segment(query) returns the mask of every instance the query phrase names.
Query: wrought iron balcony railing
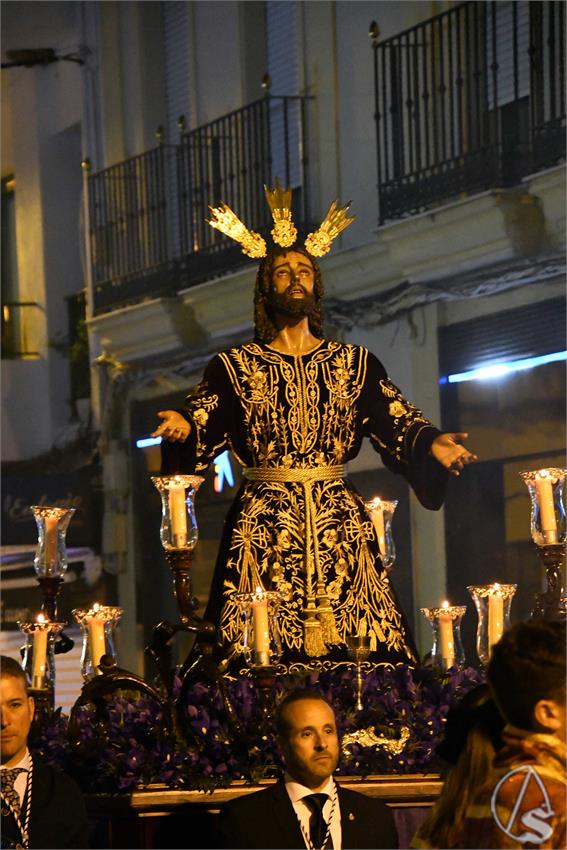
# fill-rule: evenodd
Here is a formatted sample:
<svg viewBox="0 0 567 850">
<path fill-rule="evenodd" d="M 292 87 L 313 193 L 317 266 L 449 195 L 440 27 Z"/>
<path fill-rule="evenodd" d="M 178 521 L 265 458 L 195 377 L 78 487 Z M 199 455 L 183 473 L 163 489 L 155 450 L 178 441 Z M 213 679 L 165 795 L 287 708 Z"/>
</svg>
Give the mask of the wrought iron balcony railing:
<svg viewBox="0 0 567 850">
<path fill-rule="evenodd" d="M 308 193 L 306 145 L 307 98 L 268 96 L 190 132 L 182 132 L 179 145 L 165 144 L 88 177 L 89 223 L 95 314 L 146 298 L 169 294 L 242 266 L 246 261 L 237 245 L 208 226 L 209 208 L 222 200 L 231 205 L 248 226 L 265 235 L 272 227 L 262 185 L 271 183 L 277 176 L 294 187 L 294 217 L 300 231 L 306 229 L 310 219 Z"/>
<path fill-rule="evenodd" d="M 379 223 L 416 213 L 460 195 L 518 183 L 529 174 L 552 165 L 565 157 L 565 7 L 563 2 L 500 1 L 496 2 L 467 2 L 382 42 L 374 38 L 375 113 L 377 136 Z"/>
<path fill-rule="evenodd" d="M 166 177 L 171 157 L 171 147 L 161 146 L 101 171 L 89 177 L 90 230 L 94 277 L 95 283 L 112 282 L 158 267 L 167 262 L 170 256 L 168 241 L 168 182 Z"/>
<path fill-rule="evenodd" d="M 3 302 L 2 307 L 1 346 L 1 359 L 33 359 L 39 357 L 38 342 L 40 335 L 41 309 L 37 302 Z"/>
</svg>

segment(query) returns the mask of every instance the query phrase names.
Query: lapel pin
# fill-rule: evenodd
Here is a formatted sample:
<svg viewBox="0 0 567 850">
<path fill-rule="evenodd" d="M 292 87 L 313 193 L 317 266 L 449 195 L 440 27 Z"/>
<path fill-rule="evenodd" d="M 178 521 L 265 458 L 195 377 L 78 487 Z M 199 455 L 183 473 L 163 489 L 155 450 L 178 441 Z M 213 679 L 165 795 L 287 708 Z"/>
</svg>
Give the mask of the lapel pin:
<svg viewBox="0 0 567 850">
<path fill-rule="evenodd" d="M 355 820 L 355 816 L 351 811 L 348 816 L 349 821 L 353 821 Z"/>
</svg>

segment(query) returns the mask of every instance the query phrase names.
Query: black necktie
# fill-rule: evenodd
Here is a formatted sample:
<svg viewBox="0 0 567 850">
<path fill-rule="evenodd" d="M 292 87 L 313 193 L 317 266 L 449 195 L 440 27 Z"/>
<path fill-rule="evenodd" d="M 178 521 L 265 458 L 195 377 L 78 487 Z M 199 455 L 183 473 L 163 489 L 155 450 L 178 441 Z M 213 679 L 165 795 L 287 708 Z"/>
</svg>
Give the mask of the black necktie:
<svg viewBox="0 0 567 850">
<path fill-rule="evenodd" d="M 324 844 L 327 830 L 327 824 L 323 817 L 322 811 L 325 804 L 328 799 L 328 795 L 323 793 L 318 793 L 305 796 L 301 799 L 308 806 L 311 812 L 309 824 L 310 838 L 312 844 L 317 850 L 321 850 Z"/>
<path fill-rule="evenodd" d="M 20 773 L 27 772 L 22 768 L 7 768 L 1 770 L 0 774 L 1 788 L 2 795 L 15 813 L 19 817 L 21 809 L 20 798 L 14 787 L 14 783 Z"/>
</svg>

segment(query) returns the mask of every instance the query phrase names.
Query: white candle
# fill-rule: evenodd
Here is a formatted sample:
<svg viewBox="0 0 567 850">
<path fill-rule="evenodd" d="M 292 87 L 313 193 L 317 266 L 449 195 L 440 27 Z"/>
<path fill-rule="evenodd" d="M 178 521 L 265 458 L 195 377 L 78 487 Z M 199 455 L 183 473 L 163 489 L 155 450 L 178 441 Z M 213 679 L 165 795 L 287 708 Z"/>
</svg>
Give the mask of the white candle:
<svg viewBox="0 0 567 850">
<path fill-rule="evenodd" d="M 171 541 L 174 548 L 181 548 L 187 545 L 187 518 L 185 498 L 185 486 L 182 484 L 174 484 L 169 487 L 169 512 L 171 532 Z"/>
<path fill-rule="evenodd" d="M 45 686 L 45 682 L 47 658 L 47 650 L 48 636 L 49 632 L 47 628 L 36 628 L 33 633 L 32 681 L 32 687 L 39 690 Z M 40 613 L 37 618 L 37 622 L 41 624 L 46 622 L 45 617 Z"/>
<path fill-rule="evenodd" d="M 378 540 L 379 551 L 383 557 L 386 552 L 383 506 L 379 498 L 375 498 L 371 503 L 371 516 Z"/>
<path fill-rule="evenodd" d="M 444 667 L 448 669 L 453 666 L 455 655 L 453 627 L 453 621 L 451 613 L 441 611 L 438 616 L 440 653 L 442 658 Z M 442 609 L 448 609 L 449 603 L 445 600 L 442 605 Z"/>
<path fill-rule="evenodd" d="M 270 646 L 269 621 L 268 614 L 268 599 L 263 595 L 260 586 L 256 590 L 256 597 L 252 602 L 252 609 L 254 640 L 253 640 L 255 663 L 262 666 L 269 666 L 270 656 L 269 650 Z"/>
<path fill-rule="evenodd" d="M 98 667 L 102 656 L 106 651 L 105 632 L 104 625 L 105 627 L 104 619 L 98 616 L 100 606 L 95 602 L 89 616 L 86 618 L 93 670 L 97 674 L 102 674 Z"/>
<path fill-rule="evenodd" d="M 57 564 L 57 538 L 58 518 L 55 516 L 45 516 L 45 558 L 47 573 L 51 573 Z"/>
<path fill-rule="evenodd" d="M 492 587 L 492 591 L 488 597 L 488 636 L 489 652 L 494 644 L 498 642 L 502 636 L 504 629 L 504 599 L 499 584 L 495 583 Z"/>
<path fill-rule="evenodd" d="M 549 544 L 557 543 L 557 526 L 553 496 L 552 480 L 547 470 L 543 469 L 537 472 L 535 476 L 535 485 L 540 514 L 541 525 L 544 543 Z"/>
</svg>

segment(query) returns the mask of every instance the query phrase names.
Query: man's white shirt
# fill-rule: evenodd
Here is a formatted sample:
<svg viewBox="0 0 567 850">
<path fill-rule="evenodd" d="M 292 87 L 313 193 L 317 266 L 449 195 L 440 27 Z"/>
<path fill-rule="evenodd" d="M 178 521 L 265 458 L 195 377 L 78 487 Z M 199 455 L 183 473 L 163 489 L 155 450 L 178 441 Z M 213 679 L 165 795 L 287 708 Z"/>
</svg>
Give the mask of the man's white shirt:
<svg viewBox="0 0 567 850">
<path fill-rule="evenodd" d="M 31 755 L 27 748 L 25 753 L 21 760 L 16 764 L 11 766 L 11 769 L 19 768 L 24 770 L 26 772 L 19 774 L 14 783 L 14 788 L 18 794 L 20 801 L 20 806 L 22 805 L 25 796 L 27 785 L 29 771 L 31 770 L 32 764 Z M 1 770 L 8 769 L 6 766 L 2 766 Z"/>
<path fill-rule="evenodd" d="M 312 794 L 313 790 L 291 779 L 293 778 L 286 772 L 284 779 L 286 789 L 296 814 L 301 824 L 304 837 L 309 835 L 309 825 L 311 810 L 302 798 Z M 330 835 L 334 850 L 342 850 L 342 836 L 341 819 L 339 802 L 337 797 L 331 824 Z M 334 779 L 331 775 L 326 784 L 317 792 L 327 794 L 329 798 L 324 804 L 322 813 L 324 819 L 328 824 L 332 809 L 332 797 L 335 787 Z"/>
</svg>

